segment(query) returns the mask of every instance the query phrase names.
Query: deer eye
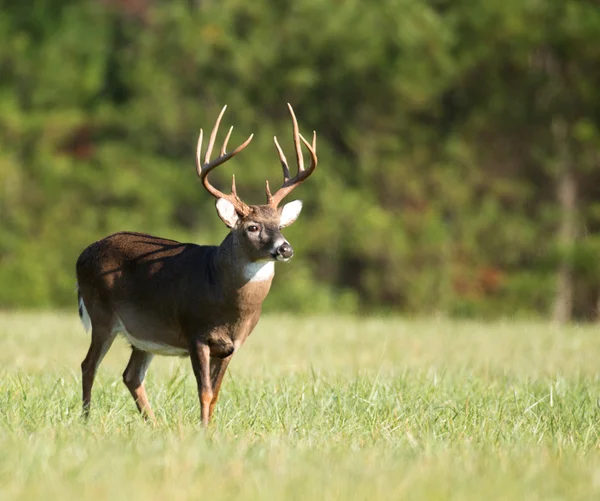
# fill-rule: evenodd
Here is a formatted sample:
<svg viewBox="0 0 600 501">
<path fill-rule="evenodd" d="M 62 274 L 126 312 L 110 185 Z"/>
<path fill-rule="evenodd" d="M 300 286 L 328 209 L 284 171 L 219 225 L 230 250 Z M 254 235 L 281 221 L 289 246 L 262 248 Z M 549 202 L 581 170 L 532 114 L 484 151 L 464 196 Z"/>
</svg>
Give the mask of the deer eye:
<svg viewBox="0 0 600 501">
<path fill-rule="evenodd" d="M 259 227 L 256 225 L 251 225 L 247 227 L 247 231 L 251 233 L 255 233 L 259 231 Z"/>
</svg>

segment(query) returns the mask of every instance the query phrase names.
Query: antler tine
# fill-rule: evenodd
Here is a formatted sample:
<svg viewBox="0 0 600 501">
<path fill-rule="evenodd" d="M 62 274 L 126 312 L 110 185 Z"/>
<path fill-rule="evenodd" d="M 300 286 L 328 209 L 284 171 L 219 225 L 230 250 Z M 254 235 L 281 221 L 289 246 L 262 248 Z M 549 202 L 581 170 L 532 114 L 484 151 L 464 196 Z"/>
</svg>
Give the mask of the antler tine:
<svg viewBox="0 0 600 501">
<path fill-rule="evenodd" d="M 289 103 L 287 103 L 292 117 L 293 127 L 293 137 L 298 167 L 298 172 L 294 178 L 291 178 L 288 164 L 285 156 L 278 142 L 276 137 L 274 137 L 274 142 L 278 152 L 283 171 L 283 176 L 284 180 L 280 189 L 273 195 L 271 194 L 268 182 L 266 184 L 267 203 L 276 208 L 283 199 L 296 187 L 309 177 L 314 171 L 317 165 L 318 161 L 316 153 L 316 132 L 313 132 L 313 139 L 311 144 L 299 133 L 299 129 L 293 109 Z M 302 152 L 301 143 L 307 148 L 311 156 L 311 163 L 308 169 L 304 169 L 304 164 Z"/>
<path fill-rule="evenodd" d="M 220 151 L 220 156 L 221 156 L 225 155 L 226 151 L 226 148 L 232 132 L 233 130 L 233 126 L 231 126 L 223 143 L 222 147 Z"/>
<path fill-rule="evenodd" d="M 286 157 L 284 153 L 277 140 L 276 136 L 274 136 L 274 142 L 279 155 L 279 156 L 283 171 L 284 182 L 288 181 L 290 178 L 290 172 Z"/>
<path fill-rule="evenodd" d="M 290 103 L 288 103 L 288 107 L 292 118 L 293 124 L 293 138 L 296 156 L 298 168 L 298 172 L 304 171 L 304 167 L 303 156 L 300 142 L 299 137 L 299 129 L 298 125 L 297 120 L 292 107 Z"/>
<path fill-rule="evenodd" d="M 311 152 L 314 152 L 316 156 L 316 131 L 313 131 L 313 135 L 312 144 L 308 143 L 308 142 L 300 133 L 300 138 Z"/>
<path fill-rule="evenodd" d="M 307 172 L 309 171 L 312 173 L 318 162 L 316 151 L 316 130 L 313 133 L 313 140 L 312 145 L 300 134 L 300 138 L 308 150 L 311 155 L 311 164 Z M 304 179 L 310 175 L 308 173 Z"/>
<path fill-rule="evenodd" d="M 204 159 L 205 164 L 209 163 L 212 151 L 221 120 L 226 110 L 227 106 L 226 104 L 222 109 L 218 117 L 212 130 L 210 135 L 206 153 Z"/>
<path fill-rule="evenodd" d="M 227 107 L 224 106 L 217 119 L 210 136 L 206 153 L 204 157 L 204 164 L 201 160 L 201 152 L 203 137 L 203 130 L 200 131 L 196 152 L 196 167 L 197 173 L 207 191 L 217 198 L 224 198 L 233 203 L 237 210 L 242 213 L 247 213 L 249 209 L 247 205 L 237 196 L 235 185 L 235 178 L 232 179 L 232 192 L 229 196 L 214 187 L 208 180 L 208 175 L 213 169 L 227 161 L 247 147 L 253 138 L 253 133 L 248 137 L 245 142 L 229 153 L 226 153 L 226 147 L 234 127 L 230 128 L 221 148 L 219 157 L 210 162 L 210 157 L 216 138 L 221 120 Z"/>
<path fill-rule="evenodd" d="M 202 172 L 201 151 L 203 139 L 203 129 L 200 129 L 200 131 L 197 143 L 196 154 L 196 165 L 197 175 L 202 178 Z"/>
</svg>

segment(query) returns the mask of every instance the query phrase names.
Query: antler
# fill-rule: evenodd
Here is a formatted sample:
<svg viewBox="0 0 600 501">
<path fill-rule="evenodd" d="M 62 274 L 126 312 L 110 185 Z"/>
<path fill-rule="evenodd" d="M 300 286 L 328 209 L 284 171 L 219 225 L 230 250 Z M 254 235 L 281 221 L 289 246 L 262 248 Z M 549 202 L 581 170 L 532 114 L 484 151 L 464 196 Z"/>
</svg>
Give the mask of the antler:
<svg viewBox="0 0 600 501">
<path fill-rule="evenodd" d="M 249 214 L 249 208 L 237 195 L 235 183 L 235 175 L 232 179 L 232 193 L 227 195 L 215 188 L 208 180 L 208 175 L 213 169 L 227 161 L 244 149 L 250 143 L 253 138 L 253 134 L 250 135 L 247 140 L 231 152 L 226 153 L 227 144 L 233 129 L 233 125 L 229 130 L 221 148 L 219 157 L 211 162 L 210 158 L 220 124 L 222 118 L 228 106 L 224 106 L 220 113 L 212 130 L 204 159 L 204 163 L 201 162 L 201 152 L 203 137 L 203 131 L 201 128 L 197 145 L 196 160 L 197 173 L 207 191 L 217 198 L 222 198 L 226 199 L 232 203 L 238 213 L 245 215 Z"/>
<path fill-rule="evenodd" d="M 313 136 L 312 145 L 300 134 L 298 124 L 292 106 L 288 103 L 289 108 L 293 123 L 293 138 L 298 168 L 298 173 L 294 178 L 290 178 L 290 170 L 285 156 L 278 142 L 276 137 L 273 138 L 278 152 L 282 167 L 284 181 L 281 188 L 273 195 L 271 195 L 268 180 L 266 183 L 266 189 L 267 203 L 273 207 L 276 208 L 287 195 L 310 176 L 314 171 L 317 165 L 316 144 L 316 132 L 313 132 Z M 305 170 L 301 145 L 300 140 L 305 145 L 311 155 L 311 163 L 308 169 Z"/>
</svg>

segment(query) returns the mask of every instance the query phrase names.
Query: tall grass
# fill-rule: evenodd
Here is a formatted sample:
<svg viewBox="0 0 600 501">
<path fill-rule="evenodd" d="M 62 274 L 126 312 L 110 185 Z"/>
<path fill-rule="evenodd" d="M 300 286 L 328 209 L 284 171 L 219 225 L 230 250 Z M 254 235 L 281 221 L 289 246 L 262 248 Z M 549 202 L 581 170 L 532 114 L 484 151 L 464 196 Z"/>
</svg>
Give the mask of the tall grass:
<svg viewBox="0 0 600 501">
<path fill-rule="evenodd" d="M 199 426 L 198 399 L 188 359 L 156 358 L 150 369 L 146 386 L 159 421 L 155 427 L 143 423 L 120 377 L 128 358 L 126 343 L 118 340 L 101 367 L 93 393 L 91 420 L 87 424 L 80 421 L 80 365 L 90 341 L 79 325 L 76 314 L 4 314 L 0 315 L 0 499 L 168 499 L 172 501 L 191 499 L 318 499 L 499 500 L 598 499 L 600 495 L 600 363 L 600 335 L 593 326 L 558 329 L 544 324 L 455 322 L 443 319 L 431 320 L 265 317 L 231 364 L 211 428 L 205 433 Z"/>
</svg>

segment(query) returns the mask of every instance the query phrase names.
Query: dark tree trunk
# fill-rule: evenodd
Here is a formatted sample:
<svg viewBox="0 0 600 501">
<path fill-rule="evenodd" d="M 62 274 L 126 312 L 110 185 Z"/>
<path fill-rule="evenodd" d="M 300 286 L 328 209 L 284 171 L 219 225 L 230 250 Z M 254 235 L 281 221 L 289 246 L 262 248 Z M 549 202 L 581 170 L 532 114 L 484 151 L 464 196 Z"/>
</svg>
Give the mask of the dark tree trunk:
<svg viewBox="0 0 600 501">
<path fill-rule="evenodd" d="M 553 311 L 553 321 L 563 325 L 571 320 L 573 310 L 574 284 L 572 254 L 577 238 L 577 182 L 573 168 L 572 155 L 569 144 L 569 133 L 567 125 L 563 119 L 556 119 L 552 125 L 552 134 L 557 150 L 557 199 L 560 212 L 557 236 L 557 242 L 560 252 L 560 261 L 557 272 L 556 292 Z"/>
</svg>

